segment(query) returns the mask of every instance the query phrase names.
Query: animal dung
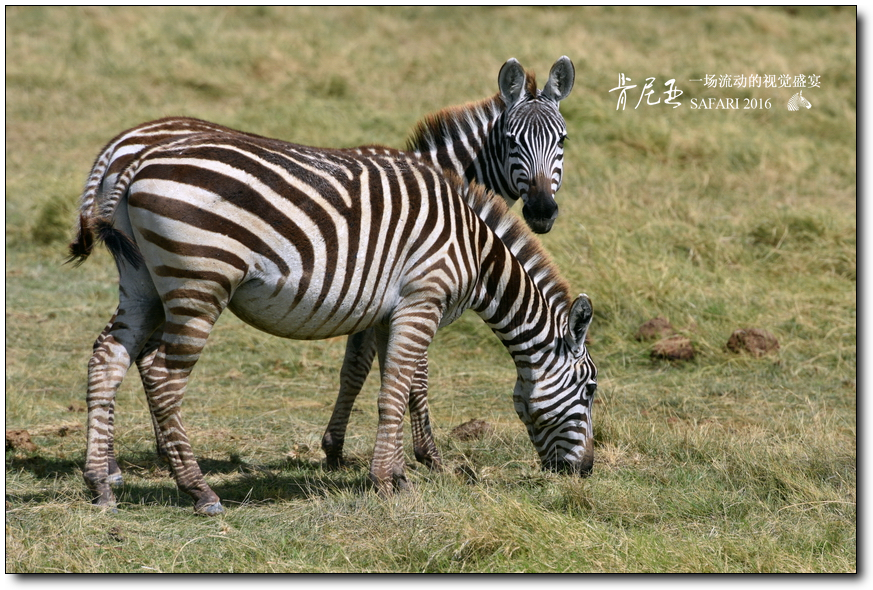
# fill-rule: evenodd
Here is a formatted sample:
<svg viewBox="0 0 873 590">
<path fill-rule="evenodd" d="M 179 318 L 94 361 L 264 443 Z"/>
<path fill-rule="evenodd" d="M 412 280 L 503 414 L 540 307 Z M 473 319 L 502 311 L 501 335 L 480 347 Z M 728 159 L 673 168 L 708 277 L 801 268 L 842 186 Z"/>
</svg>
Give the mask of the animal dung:
<svg viewBox="0 0 873 590">
<path fill-rule="evenodd" d="M 451 435 L 455 438 L 462 441 L 478 440 L 487 434 L 493 432 L 493 426 L 480 419 L 473 419 L 456 427 L 451 431 Z"/>
<path fill-rule="evenodd" d="M 689 338 L 679 335 L 675 335 L 661 339 L 653 345 L 651 356 L 656 359 L 663 359 L 675 361 L 684 361 L 693 359 L 696 353 Z"/>
<path fill-rule="evenodd" d="M 648 341 L 666 338 L 675 334 L 675 329 L 668 320 L 662 317 L 658 316 L 643 323 L 639 328 L 635 336 L 636 341 Z"/>
<path fill-rule="evenodd" d="M 19 449 L 31 452 L 37 450 L 37 446 L 31 441 L 30 435 L 27 430 L 6 430 L 6 450 Z"/>
<path fill-rule="evenodd" d="M 726 344 L 726 348 L 732 352 L 738 353 L 745 352 L 750 353 L 756 357 L 762 356 L 770 352 L 777 351 L 780 347 L 778 341 L 773 334 L 765 330 L 757 328 L 748 328 L 744 329 L 738 329 L 733 332 Z"/>
</svg>

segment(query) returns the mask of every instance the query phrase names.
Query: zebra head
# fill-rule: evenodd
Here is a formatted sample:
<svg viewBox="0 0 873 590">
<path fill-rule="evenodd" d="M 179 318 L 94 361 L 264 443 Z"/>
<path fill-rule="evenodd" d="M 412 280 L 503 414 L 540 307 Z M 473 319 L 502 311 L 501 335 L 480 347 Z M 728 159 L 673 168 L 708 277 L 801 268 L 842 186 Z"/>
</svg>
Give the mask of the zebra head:
<svg viewBox="0 0 873 590">
<path fill-rule="evenodd" d="M 591 409 L 597 382 L 597 371 L 584 342 L 593 314 L 590 299 L 582 293 L 573 304 L 569 316 L 565 333 L 556 338 L 539 362 L 530 363 L 539 366 L 527 375 L 519 374 L 513 398 L 516 411 L 528 431 L 529 436 L 540 457 L 544 469 L 587 475 L 592 471 L 594 460 Z"/>
<path fill-rule="evenodd" d="M 507 187 L 504 196 L 514 200 L 521 198 L 523 202 L 523 217 L 535 233 L 547 233 L 559 213 L 555 195 L 562 183 L 563 145 L 567 135 L 565 122 L 559 111 L 559 103 L 568 96 L 574 84 L 575 70 L 570 58 L 563 56 L 552 66 L 548 80 L 543 89 L 538 91 L 518 61 L 512 58 L 503 65 L 498 76 L 500 94 L 507 108 L 495 128 L 503 136 L 496 139 L 504 145 L 503 174 Z"/>
</svg>

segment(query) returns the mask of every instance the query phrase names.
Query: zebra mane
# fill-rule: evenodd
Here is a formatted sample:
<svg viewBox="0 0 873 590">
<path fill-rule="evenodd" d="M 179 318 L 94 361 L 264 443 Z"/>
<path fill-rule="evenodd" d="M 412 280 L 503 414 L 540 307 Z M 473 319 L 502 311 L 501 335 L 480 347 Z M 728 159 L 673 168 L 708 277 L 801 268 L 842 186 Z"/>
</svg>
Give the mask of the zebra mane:
<svg viewBox="0 0 873 590">
<path fill-rule="evenodd" d="M 439 138 L 456 137 L 465 134 L 452 131 L 467 126 L 466 121 L 476 113 L 486 113 L 488 117 L 504 112 L 507 108 L 501 96 L 499 92 L 493 96 L 479 101 L 448 107 L 427 115 L 416 124 L 412 134 L 407 141 L 407 151 L 429 151 L 433 145 L 440 143 Z M 535 72 L 531 71 L 526 71 L 526 99 L 535 98 L 538 94 Z"/>
<path fill-rule="evenodd" d="M 520 263 L 542 294 L 555 310 L 568 306 L 571 300 L 569 284 L 564 280 L 555 264 L 536 236 L 520 218 L 511 212 L 506 202 L 492 191 L 474 182 L 467 186 L 458 178 L 457 189 L 474 212 L 498 237 Z M 456 177 L 452 174 L 446 176 Z"/>
</svg>

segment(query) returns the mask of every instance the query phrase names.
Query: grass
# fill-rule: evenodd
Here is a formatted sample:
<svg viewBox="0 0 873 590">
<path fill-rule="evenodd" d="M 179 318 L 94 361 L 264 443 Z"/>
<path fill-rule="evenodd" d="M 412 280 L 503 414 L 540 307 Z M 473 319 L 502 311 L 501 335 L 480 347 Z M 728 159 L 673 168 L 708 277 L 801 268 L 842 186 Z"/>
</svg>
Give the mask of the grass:
<svg viewBox="0 0 873 590">
<path fill-rule="evenodd" d="M 856 24 L 854 10 L 825 8 L 331 8 L 6 8 L 6 428 L 29 430 L 37 451 L 6 451 L 6 572 L 849 572 L 857 570 L 856 469 Z M 183 413 L 200 464 L 228 511 L 216 519 L 198 518 L 157 457 L 139 380 L 131 374 L 118 393 L 117 449 L 126 480 L 117 514 L 90 507 L 81 477 L 84 455 L 86 367 L 92 344 L 117 303 L 115 266 L 102 248 L 80 269 L 62 265 L 79 192 L 95 154 L 116 132 L 161 115 L 188 115 L 287 140 L 326 147 L 378 143 L 401 147 L 416 121 L 427 112 L 494 94 L 499 66 L 512 55 L 544 78 L 555 59 L 565 53 L 576 63 L 576 86 L 561 107 L 569 128 L 560 219 L 543 241 L 574 290 L 590 294 L 595 308 L 591 352 L 601 375 L 595 409 L 596 467 L 585 481 L 544 473 L 511 404 L 512 362 L 478 318 L 468 313 L 438 334 L 431 352 L 431 417 L 448 468 L 441 474 L 410 466 L 414 491 L 383 502 L 365 483 L 376 423 L 376 379 L 369 381 L 352 416 L 346 445 L 353 466 L 341 472 L 324 472 L 318 442 L 333 405 L 344 340 L 304 343 L 273 339 L 223 315 L 192 378 Z M 721 73 L 819 74 L 822 87 L 803 92 L 814 108 L 796 113 L 785 108 L 791 89 L 714 89 L 683 81 Z M 643 107 L 615 110 L 618 73 L 637 81 L 677 79 L 682 108 Z M 641 323 L 660 314 L 691 341 L 697 356 L 683 364 L 651 359 L 651 343 L 632 338 Z M 730 353 L 724 346 L 733 329 L 762 327 L 779 338 L 780 351 L 760 358 Z M 772 98 L 773 109 L 692 111 L 690 98 Z M 456 441 L 450 429 L 472 418 L 486 419 L 495 429 L 479 441 Z"/>
</svg>

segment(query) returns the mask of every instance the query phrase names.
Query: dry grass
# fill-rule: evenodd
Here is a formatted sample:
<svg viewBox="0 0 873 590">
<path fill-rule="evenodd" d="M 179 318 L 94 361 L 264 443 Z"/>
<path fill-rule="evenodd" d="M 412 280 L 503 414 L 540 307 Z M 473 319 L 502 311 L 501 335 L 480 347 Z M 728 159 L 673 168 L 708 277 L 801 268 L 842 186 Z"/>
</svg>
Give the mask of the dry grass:
<svg viewBox="0 0 873 590">
<path fill-rule="evenodd" d="M 6 572 L 428 571 L 441 572 L 578 571 L 838 572 L 856 570 L 856 20 L 851 9 L 755 8 L 213 8 L 6 8 L 6 427 L 28 429 L 38 450 L 6 453 Z M 365 471 L 376 431 L 375 378 L 368 383 L 353 414 L 346 446 L 354 467 L 334 474 L 321 470 L 319 440 L 331 409 L 344 342 L 283 342 L 254 331 L 229 314 L 220 321 L 194 374 L 184 410 L 195 452 L 229 512 L 216 519 L 197 518 L 153 451 L 153 438 L 138 379 L 129 378 L 119 392 L 117 444 L 126 479 L 118 514 L 106 514 L 89 506 L 82 481 L 86 365 L 92 343 L 116 305 L 115 268 L 103 250 L 77 270 L 61 264 L 78 193 L 97 150 L 118 131 L 160 115 L 190 115 L 273 137 L 327 147 L 379 143 L 401 147 L 414 123 L 426 112 L 493 94 L 500 65 L 512 55 L 544 77 L 551 62 L 566 53 L 577 66 L 576 88 L 561 106 L 569 128 L 560 219 L 543 242 L 574 289 L 591 295 L 595 310 L 591 349 L 601 375 L 594 417 L 598 464 L 591 479 L 577 480 L 543 473 L 511 405 L 512 363 L 477 317 L 468 314 L 440 333 L 431 351 L 431 409 L 447 472 L 411 471 L 415 491 L 384 503 L 369 492 Z M 736 95 L 773 99 L 774 108 L 757 112 L 690 110 L 690 98 L 721 97 L 724 91 L 683 82 L 683 107 L 614 110 L 618 74 L 681 81 L 719 73 L 817 73 L 823 77 L 809 112 L 787 111 L 788 89 Z M 633 339 L 641 323 L 658 315 L 666 318 L 697 352 L 687 363 L 652 360 L 652 342 Z M 779 339 L 780 351 L 759 358 L 732 353 L 724 347 L 732 331 L 741 328 L 765 328 Z M 480 440 L 456 441 L 451 429 L 475 417 L 495 426 Z"/>
</svg>

